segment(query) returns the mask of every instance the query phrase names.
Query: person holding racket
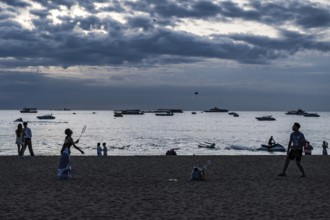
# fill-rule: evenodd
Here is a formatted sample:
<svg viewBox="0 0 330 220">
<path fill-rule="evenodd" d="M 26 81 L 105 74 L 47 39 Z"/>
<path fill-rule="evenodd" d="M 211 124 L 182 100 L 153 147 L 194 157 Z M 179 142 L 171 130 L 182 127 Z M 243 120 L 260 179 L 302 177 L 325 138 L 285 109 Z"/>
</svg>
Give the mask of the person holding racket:
<svg viewBox="0 0 330 220">
<path fill-rule="evenodd" d="M 76 145 L 79 141 L 79 138 L 75 143 L 72 138 L 73 131 L 70 129 L 66 129 L 65 131 L 66 137 L 63 146 L 61 150 L 61 155 L 59 165 L 57 172 L 57 178 L 60 180 L 67 180 L 71 178 L 71 169 L 72 171 L 70 157 L 71 152 L 70 150 L 71 146 L 72 146 L 83 154 L 84 154 L 84 151 L 82 150 Z"/>
</svg>

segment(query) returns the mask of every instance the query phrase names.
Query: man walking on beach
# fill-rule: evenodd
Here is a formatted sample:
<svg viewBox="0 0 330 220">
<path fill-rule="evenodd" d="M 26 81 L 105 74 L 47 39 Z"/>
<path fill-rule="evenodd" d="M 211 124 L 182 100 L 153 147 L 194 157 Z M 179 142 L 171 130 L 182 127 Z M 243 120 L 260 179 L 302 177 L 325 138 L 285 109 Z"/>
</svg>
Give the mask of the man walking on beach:
<svg viewBox="0 0 330 220">
<path fill-rule="evenodd" d="M 288 145 L 287 156 L 284 167 L 282 173 L 277 176 L 286 176 L 286 171 L 290 162 L 290 160 L 296 160 L 296 163 L 298 167 L 302 174 L 301 178 L 306 176 L 304 170 L 303 166 L 301 164 L 301 159 L 303 150 L 303 146 L 304 146 L 306 142 L 305 139 L 304 134 L 299 131 L 300 127 L 300 123 L 295 122 L 292 128 L 293 132 L 291 133 L 290 138 Z"/>
<path fill-rule="evenodd" d="M 34 155 L 32 147 L 32 132 L 30 128 L 28 127 L 27 126 L 28 123 L 26 122 L 23 123 L 24 129 L 24 142 L 21 152 L 21 157 L 25 156 L 24 155 L 25 150 L 28 145 L 29 151 L 31 156 L 35 156 Z"/>
</svg>

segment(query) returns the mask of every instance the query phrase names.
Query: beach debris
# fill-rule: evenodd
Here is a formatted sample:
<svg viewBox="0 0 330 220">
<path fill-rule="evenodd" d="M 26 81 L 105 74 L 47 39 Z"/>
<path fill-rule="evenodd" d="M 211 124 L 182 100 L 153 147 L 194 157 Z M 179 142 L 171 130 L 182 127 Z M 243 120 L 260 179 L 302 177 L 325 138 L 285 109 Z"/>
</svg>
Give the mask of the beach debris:
<svg viewBox="0 0 330 220">
<path fill-rule="evenodd" d="M 211 164 L 211 162 L 209 159 L 206 164 L 202 167 L 201 168 L 198 164 L 193 167 L 193 170 L 191 174 L 191 180 L 194 181 L 200 180 L 205 181 L 207 178 L 206 170 L 207 166 Z"/>
</svg>

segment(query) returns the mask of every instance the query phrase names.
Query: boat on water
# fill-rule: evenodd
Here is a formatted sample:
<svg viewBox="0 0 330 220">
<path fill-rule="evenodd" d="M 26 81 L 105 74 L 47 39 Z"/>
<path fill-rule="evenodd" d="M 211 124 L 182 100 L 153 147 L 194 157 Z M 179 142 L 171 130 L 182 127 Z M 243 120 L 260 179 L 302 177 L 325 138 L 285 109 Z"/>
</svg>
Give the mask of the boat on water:
<svg viewBox="0 0 330 220">
<path fill-rule="evenodd" d="M 44 119 L 49 120 L 56 119 L 54 118 L 56 117 L 51 114 L 47 114 L 42 116 L 37 116 L 38 119 Z"/>
<path fill-rule="evenodd" d="M 195 115 L 196 113 L 197 112 L 192 112 L 190 113 Z"/>
<path fill-rule="evenodd" d="M 123 114 L 120 112 L 114 112 L 114 117 L 123 117 Z"/>
<path fill-rule="evenodd" d="M 14 121 L 15 122 L 23 122 L 23 119 L 21 118 L 19 118 Z"/>
<path fill-rule="evenodd" d="M 211 113 L 222 112 L 228 112 L 228 110 L 226 109 L 222 109 L 217 107 L 213 107 L 215 108 L 212 108 L 208 110 L 204 110 L 204 112 L 206 112 L 210 113 L 211 111 Z"/>
<path fill-rule="evenodd" d="M 157 116 L 173 116 L 174 114 L 174 113 L 170 111 L 168 112 L 158 112 L 154 114 Z"/>
<path fill-rule="evenodd" d="M 144 112 L 138 109 L 133 109 L 129 110 L 123 110 L 117 111 L 115 112 L 119 112 L 123 115 L 143 115 L 144 113 Z"/>
<path fill-rule="evenodd" d="M 205 142 L 201 143 L 199 143 L 198 146 L 200 148 L 205 148 L 214 149 L 215 147 L 215 143 Z"/>
<path fill-rule="evenodd" d="M 37 108 L 23 108 L 23 109 L 19 111 L 22 113 L 37 113 L 37 111 L 38 113 Z"/>
<path fill-rule="evenodd" d="M 230 112 L 227 114 L 232 115 L 235 117 L 239 117 L 239 114 L 235 112 Z"/>
<path fill-rule="evenodd" d="M 179 113 L 183 113 L 183 110 L 181 109 L 157 109 L 156 113 L 157 112 L 166 112 Z"/>
<path fill-rule="evenodd" d="M 304 113 L 303 116 L 306 117 L 320 117 L 320 115 L 316 113 Z"/>
<path fill-rule="evenodd" d="M 277 120 L 270 115 L 268 115 L 269 116 L 256 117 L 257 120 L 262 121 L 272 121 Z"/>
<path fill-rule="evenodd" d="M 277 144 L 273 145 L 261 145 L 261 147 L 255 150 L 260 151 L 276 152 L 284 152 L 287 150 L 280 144 Z"/>
<path fill-rule="evenodd" d="M 297 110 L 289 111 L 284 114 L 289 115 L 302 115 L 306 113 L 307 112 L 301 109 L 299 109 Z"/>
</svg>

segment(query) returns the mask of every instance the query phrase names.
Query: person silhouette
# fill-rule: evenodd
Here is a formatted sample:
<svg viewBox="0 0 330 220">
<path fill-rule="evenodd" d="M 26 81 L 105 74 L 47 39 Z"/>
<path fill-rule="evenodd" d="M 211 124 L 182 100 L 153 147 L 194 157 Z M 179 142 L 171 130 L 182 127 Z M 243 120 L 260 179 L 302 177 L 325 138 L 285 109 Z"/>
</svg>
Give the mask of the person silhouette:
<svg viewBox="0 0 330 220">
<path fill-rule="evenodd" d="M 102 156 L 102 151 L 101 144 L 99 143 L 97 143 L 97 149 L 96 147 L 97 152 L 97 156 Z"/>
<path fill-rule="evenodd" d="M 71 147 L 72 146 L 83 154 L 84 154 L 84 151 L 82 150 L 76 145 L 79 141 L 78 139 L 75 143 L 72 138 L 73 131 L 70 129 L 66 129 L 64 133 L 66 134 L 65 140 L 61 150 L 61 155 L 59 164 L 57 172 L 57 178 L 60 180 L 69 180 L 71 177 L 71 169 L 72 171 L 70 155 L 71 153 L 70 149 Z"/>
<path fill-rule="evenodd" d="M 274 146 L 275 144 L 275 139 L 274 141 L 273 136 L 271 136 L 268 142 L 269 147 L 270 146 Z"/>
<path fill-rule="evenodd" d="M 300 127 L 300 124 L 296 122 L 292 127 L 293 132 L 291 133 L 290 138 L 288 145 L 287 156 L 282 173 L 281 173 L 277 176 L 286 176 L 286 171 L 290 162 L 290 160 L 296 160 L 296 164 L 301 172 L 302 173 L 301 177 L 306 177 L 303 166 L 302 167 L 301 162 L 303 147 L 306 143 L 305 139 L 304 134 L 299 131 Z"/>
<path fill-rule="evenodd" d="M 105 142 L 101 145 L 103 145 L 103 156 L 107 156 L 108 147 L 107 149 L 106 144 Z"/>
<path fill-rule="evenodd" d="M 324 155 L 328 155 L 327 149 L 328 147 L 328 143 L 325 141 L 323 141 L 322 147 L 323 149 L 322 154 Z"/>
<path fill-rule="evenodd" d="M 307 141 L 305 146 L 304 147 L 304 151 L 305 155 L 311 155 L 312 154 L 313 146 L 309 144 L 311 143 Z"/>
<path fill-rule="evenodd" d="M 27 146 L 28 146 L 28 147 L 30 154 L 32 157 L 35 156 L 32 148 L 32 133 L 31 129 L 27 126 L 29 124 L 26 122 L 23 123 L 24 128 L 23 130 L 24 142 L 23 146 L 21 150 L 21 157 L 24 158 L 24 153 Z"/>
<path fill-rule="evenodd" d="M 16 142 L 15 142 L 17 146 L 18 157 L 20 158 L 21 156 L 21 149 L 22 149 L 24 144 L 24 140 L 23 138 L 24 134 L 23 127 L 21 123 L 19 123 L 15 132 L 16 136 Z"/>
</svg>

